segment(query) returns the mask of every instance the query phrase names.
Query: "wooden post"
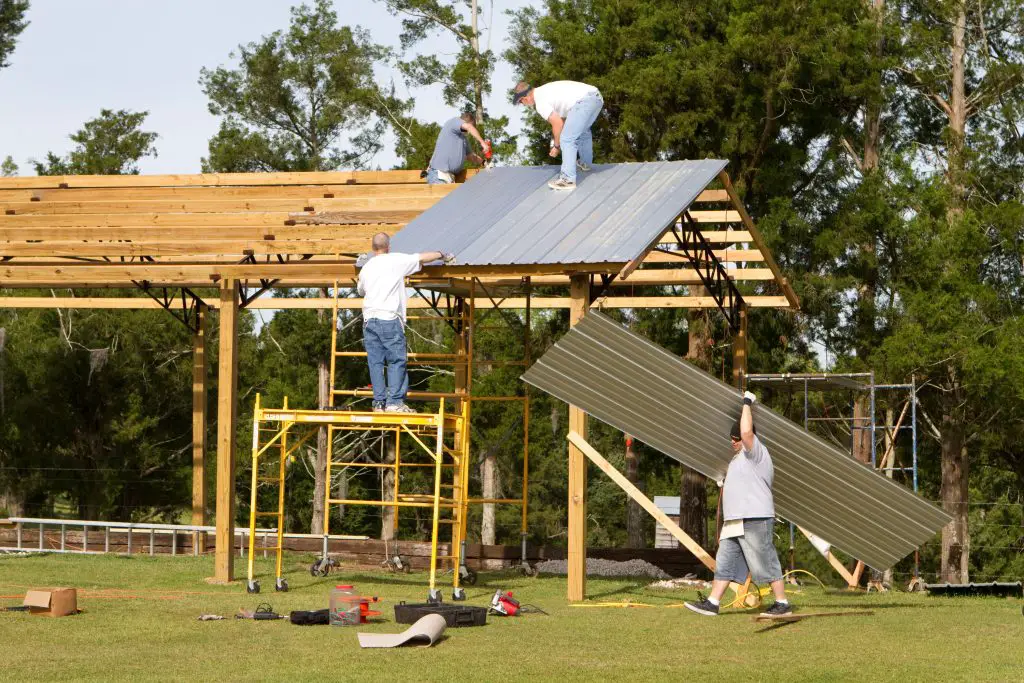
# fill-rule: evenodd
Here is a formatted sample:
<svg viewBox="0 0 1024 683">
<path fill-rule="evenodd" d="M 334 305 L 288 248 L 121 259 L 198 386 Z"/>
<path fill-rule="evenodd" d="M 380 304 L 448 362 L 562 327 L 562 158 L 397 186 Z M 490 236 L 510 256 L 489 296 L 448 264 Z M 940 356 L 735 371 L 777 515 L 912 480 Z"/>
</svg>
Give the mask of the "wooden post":
<svg viewBox="0 0 1024 683">
<path fill-rule="evenodd" d="M 567 597 L 569 601 L 580 601 L 584 599 L 586 583 L 586 476 L 587 460 L 585 454 L 571 441 L 568 450 L 568 547 L 567 556 L 568 582 Z M 570 277 L 570 327 L 582 319 L 589 305 L 589 275 L 577 274 Z M 586 413 L 582 409 L 569 405 L 568 430 L 585 438 L 587 433 Z"/>
<path fill-rule="evenodd" d="M 221 281 L 220 296 L 217 439 L 216 524 L 215 582 L 229 582 L 233 580 L 233 557 L 232 552 L 235 517 L 235 428 L 237 409 L 237 348 L 238 284 L 236 280 L 226 279 Z"/>
<path fill-rule="evenodd" d="M 732 377 L 734 386 L 742 390 L 745 384 L 745 379 L 747 372 L 747 305 L 742 303 L 738 306 L 737 311 L 739 318 L 739 324 L 733 339 L 733 360 Z"/>
<path fill-rule="evenodd" d="M 206 482 L 205 461 L 207 441 L 206 425 L 207 421 L 207 410 L 206 381 L 207 373 L 206 350 L 208 312 L 206 305 L 198 305 L 196 311 L 197 331 L 192 340 L 193 348 L 193 375 L 192 396 L 193 400 L 192 423 L 193 436 L 192 449 L 193 476 L 192 487 L 192 525 L 205 526 L 207 522 L 206 509 Z M 205 534 L 200 534 L 198 551 L 202 553 L 205 543 Z"/>
</svg>

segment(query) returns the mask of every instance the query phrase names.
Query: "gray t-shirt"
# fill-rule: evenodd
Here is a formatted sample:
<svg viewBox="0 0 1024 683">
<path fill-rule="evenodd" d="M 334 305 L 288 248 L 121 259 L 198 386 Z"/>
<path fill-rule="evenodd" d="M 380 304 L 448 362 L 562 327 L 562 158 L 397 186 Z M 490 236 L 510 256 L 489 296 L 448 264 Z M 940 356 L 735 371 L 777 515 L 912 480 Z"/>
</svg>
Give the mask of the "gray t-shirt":
<svg viewBox="0 0 1024 683">
<path fill-rule="evenodd" d="M 467 156 L 471 151 L 465 133 L 461 127 L 463 122 L 461 118 L 455 117 L 444 123 L 438 136 L 434 151 L 430 161 L 430 167 L 436 170 L 454 174 L 462 170 Z"/>
<path fill-rule="evenodd" d="M 757 518 L 767 518 L 775 516 L 772 492 L 774 472 L 772 461 L 767 449 L 755 434 L 752 448 L 748 451 L 744 448 L 734 456 L 729 465 L 724 485 L 722 509 L 724 521 Z"/>
</svg>

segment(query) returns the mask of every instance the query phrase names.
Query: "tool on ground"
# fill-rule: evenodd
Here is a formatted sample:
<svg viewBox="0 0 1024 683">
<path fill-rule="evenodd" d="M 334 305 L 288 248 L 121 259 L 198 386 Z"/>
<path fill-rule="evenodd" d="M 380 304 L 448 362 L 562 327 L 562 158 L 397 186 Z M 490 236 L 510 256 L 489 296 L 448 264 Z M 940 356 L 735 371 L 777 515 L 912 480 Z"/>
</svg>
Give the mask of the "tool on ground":
<svg viewBox="0 0 1024 683">
<path fill-rule="evenodd" d="M 197 620 L 204 621 L 222 620 L 225 618 L 221 615 L 211 614 L 201 614 Z"/>
<path fill-rule="evenodd" d="M 436 614 L 444 618 L 448 627 L 485 626 L 488 612 L 488 608 L 469 605 L 461 605 L 434 603 L 407 604 L 401 600 L 395 607 L 395 622 L 405 624 L 414 624 L 423 616 L 429 614 Z"/>
<path fill-rule="evenodd" d="M 369 617 L 382 616 L 380 611 L 370 610 L 369 604 L 379 602 L 379 598 L 375 596 L 361 596 L 356 593 L 352 585 L 337 585 L 331 590 L 330 601 L 329 620 L 331 625 L 349 625 L 366 624 Z"/>
<path fill-rule="evenodd" d="M 235 615 L 235 619 L 272 620 L 278 620 L 288 618 L 275 612 L 269 603 L 264 602 L 259 604 L 254 611 L 250 611 L 242 609 Z"/>
<path fill-rule="evenodd" d="M 292 624 L 299 625 L 328 625 L 330 622 L 329 609 L 323 609 L 312 611 L 292 611 L 290 614 L 290 620 Z"/>
<path fill-rule="evenodd" d="M 502 592 L 499 588 L 492 598 L 491 605 L 491 612 L 497 614 L 504 616 L 516 616 L 520 610 L 520 602 L 514 599 L 512 592 Z"/>
<path fill-rule="evenodd" d="M 770 622 L 786 623 L 799 621 L 810 618 L 817 617 L 867 616 L 875 613 L 870 610 L 859 610 L 857 611 L 829 612 L 809 613 L 795 613 L 787 615 L 774 616 L 761 614 L 754 617 L 754 621 L 759 623 Z"/>
</svg>

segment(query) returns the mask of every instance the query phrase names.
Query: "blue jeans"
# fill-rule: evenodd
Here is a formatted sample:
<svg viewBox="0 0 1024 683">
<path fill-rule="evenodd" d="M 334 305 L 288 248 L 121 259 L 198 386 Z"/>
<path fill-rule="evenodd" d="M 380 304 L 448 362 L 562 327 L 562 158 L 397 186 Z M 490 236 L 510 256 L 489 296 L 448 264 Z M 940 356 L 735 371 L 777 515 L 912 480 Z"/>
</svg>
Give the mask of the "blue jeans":
<svg viewBox="0 0 1024 683">
<path fill-rule="evenodd" d="M 773 532 L 775 518 L 753 518 L 744 520 L 744 535 L 738 537 L 721 539 L 716 556 L 715 579 L 744 583 L 749 573 L 756 584 L 763 585 L 782 578 L 782 569 L 774 543 Z"/>
<path fill-rule="evenodd" d="M 372 318 L 364 321 L 363 330 L 363 340 L 373 391 L 373 402 L 375 406 L 383 406 L 403 403 L 408 390 L 406 339 L 402 320 L 397 318 L 393 320 L 383 320 Z M 385 382 L 385 365 L 387 366 Z"/>
<path fill-rule="evenodd" d="M 427 184 L 450 184 L 446 181 L 441 179 L 438 175 L 437 169 L 429 168 L 428 167 L 427 172 L 426 180 Z"/>
<path fill-rule="evenodd" d="M 603 105 L 603 99 L 597 91 L 584 97 L 569 110 L 560 137 L 560 144 L 562 160 L 561 169 L 561 175 L 572 182 L 576 181 L 577 167 L 576 169 L 577 154 L 582 162 L 588 165 L 593 164 L 593 146 L 591 128 L 598 116 Z"/>
</svg>

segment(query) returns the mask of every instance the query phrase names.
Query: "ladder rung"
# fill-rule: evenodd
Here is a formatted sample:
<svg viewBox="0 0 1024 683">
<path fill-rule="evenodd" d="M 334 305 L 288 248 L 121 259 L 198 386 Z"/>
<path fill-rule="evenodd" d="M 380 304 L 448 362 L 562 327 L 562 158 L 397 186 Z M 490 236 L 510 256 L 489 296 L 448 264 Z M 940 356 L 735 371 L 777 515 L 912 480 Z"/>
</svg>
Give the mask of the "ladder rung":
<svg viewBox="0 0 1024 683">
<path fill-rule="evenodd" d="M 280 516 L 283 514 L 279 512 L 255 512 L 254 515 L 259 517 L 274 516 Z"/>
</svg>

